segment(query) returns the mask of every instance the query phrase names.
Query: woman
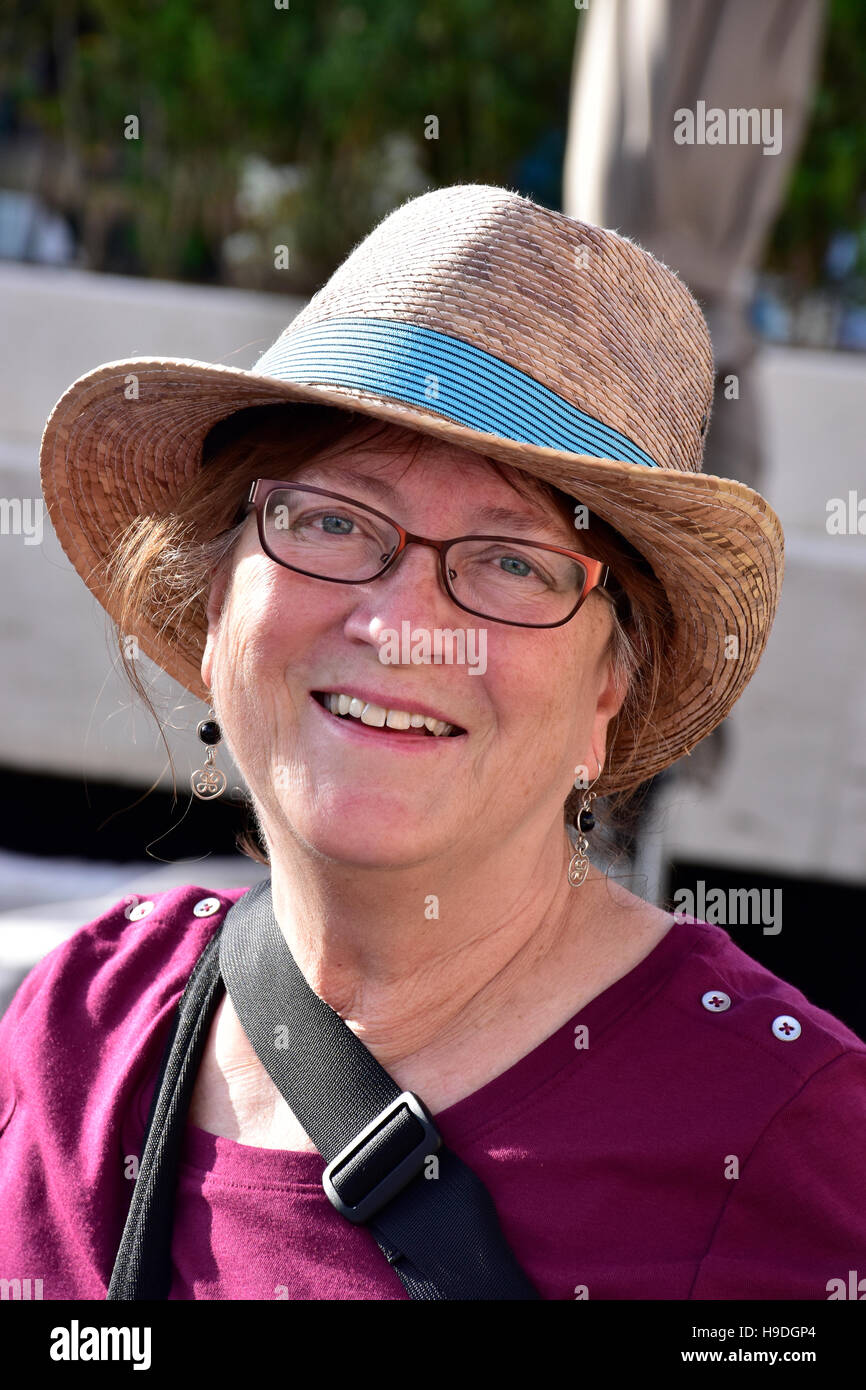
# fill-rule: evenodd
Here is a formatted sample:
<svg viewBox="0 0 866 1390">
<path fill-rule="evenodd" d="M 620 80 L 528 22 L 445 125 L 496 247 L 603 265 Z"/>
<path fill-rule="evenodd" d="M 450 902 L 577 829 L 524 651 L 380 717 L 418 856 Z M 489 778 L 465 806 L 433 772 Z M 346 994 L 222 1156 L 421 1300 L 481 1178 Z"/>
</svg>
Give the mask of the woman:
<svg viewBox="0 0 866 1390">
<path fill-rule="evenodd" d="M 212 707 L 199 732 L 209 750 L 192 786 L 203 796 L 221 790 L 218 738 L 226 740 L 247 785 L 272 883 L 263 901 L 305 982 L 403 1091 L 420 1098 L 445 1146 L 487 1187 L 508 1249 L 538 1295 L 547 1299 L 825 1299 L 863 1256 L 866 1185 L 854 1141 L 866 1109 L 866 1047 L 853 1033 L 740 951 L 721 928 L 673 918 L 610 881 L 586 860 L 593 795 L 624 793 L 679 758 L 722 720 L 754 672 L 772 623 L 782 571 L 781 529 L 767 503 L 743 485 L 699 473 L 713 385 L 710 339 L 697 305 L 672 272 L 617 234 L 574 221 L 503 189 L 466 185 L 431 192 L 393 212 L 351 255 L 251 372 L 158 358 L 107 364 L 75 382 L 53 411 L 42 443 L 43 490 L 62 545 L 119 630 Z M 0 1275 L 44 1271 L 44 1298 L 107 1296 L 147 1124 L 178 1000 L 227 918 L 243 945 L 252 895 L 192 887 L 117 905 L 53 952 L 27 977 L 2 1025 Z M 201 1026 L 176 1184 L 171 1186 L 171 1298 L 396 1299 L 420 1295 L 376 1227 L 355 1223 L 325 1195 L 316 1105 L 301 1119 L 275 1084 L 260 1035 L 240 1022 L 243 969 Z M 282 993 L 253 951 L 247 965 L 268 1008 L 279 1009 Z M 442 1191 L 416 1173 L 405 1200 L 439 1201 Z M 456 662 L 431 655 L 458 634 Z"/>
</svg>

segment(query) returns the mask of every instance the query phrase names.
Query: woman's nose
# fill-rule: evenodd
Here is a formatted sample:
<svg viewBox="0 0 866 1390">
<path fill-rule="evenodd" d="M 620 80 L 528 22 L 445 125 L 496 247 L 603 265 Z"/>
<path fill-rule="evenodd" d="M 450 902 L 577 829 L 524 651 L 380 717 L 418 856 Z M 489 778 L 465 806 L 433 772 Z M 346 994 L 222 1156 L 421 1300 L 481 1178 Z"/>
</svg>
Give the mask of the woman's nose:
<svg viewBox="0 0 866 1390">
<path fill-rule="evenodd" d="M 430 546 L 409 542 L 385 574 L 367 584 L 356 586 L 359 596 L 357 608 L 365 617 L 381 619 L 385 626 L 399 628 L 400 622 L 408 620 L 416 626 L 439 626 L 441 620 L 452 626 L 459 621 L 462 610 L 454 604 L 442 583 L 438 552 Z"/>
</svg>

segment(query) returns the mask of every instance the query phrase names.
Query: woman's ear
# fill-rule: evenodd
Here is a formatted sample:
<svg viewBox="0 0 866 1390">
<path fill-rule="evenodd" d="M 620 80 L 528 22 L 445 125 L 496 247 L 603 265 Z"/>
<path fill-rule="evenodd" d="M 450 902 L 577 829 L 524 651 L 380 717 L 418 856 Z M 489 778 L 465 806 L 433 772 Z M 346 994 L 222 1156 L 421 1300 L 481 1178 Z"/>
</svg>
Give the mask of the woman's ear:
<svg viewBox="0 0 866 1390">
<path fill-rule="evenodd" d="M 607 739 L 609 722 L 619 713 L 628 692 L 628 678 L 621 665 L 614 658 L 613 653 L 609 648 L 603 659 L 601 683 L 598 693 L 596 708 L 592 724 L 591 751 L 591 772 L 596 763 L 603 768 L 607 758 Z"/>
<path fill-rule="evenodd" d="M 611 653 L 607 658 L 607 669 L 605 681 L 599 693 L 597 705 L 597 717 L 601 717 L 606 725 L 620 711 L 628 692 L 628 677 Z"/>
<path fill-rule="evenodd" d="M 227 592 L 231 570 L 230 564 L 224 563 L 218 567 L 212 578 L 206 610 L 207 624 L 207 635 L 202 658 L 201 673 L 204 684 L 208 690 L 212 689 L 211 679 L 214 653 L 223 609 Z"/>
</svg>

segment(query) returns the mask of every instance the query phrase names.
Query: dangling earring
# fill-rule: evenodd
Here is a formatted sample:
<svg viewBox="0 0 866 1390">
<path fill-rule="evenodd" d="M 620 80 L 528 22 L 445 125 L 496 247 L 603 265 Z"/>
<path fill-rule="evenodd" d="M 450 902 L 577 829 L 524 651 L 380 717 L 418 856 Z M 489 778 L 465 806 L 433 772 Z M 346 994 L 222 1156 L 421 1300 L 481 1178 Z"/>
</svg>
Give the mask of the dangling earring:
<svg viewBox="0 0 866 1390">
<path fill-rule="evenodd" d="M 575 819 L 575 828 L 577 832 L 576 848 L 568 866 L 568 880 L 571 886 L 577 887 L 582 885 L 589 871 L 590 863 L 586 853 L 588 846 L 587 834 L 594 828 L 595 819 L 590 807 L 597 794 L 590 789 L 598 782 L 601 772 L 601 764 L 597 762 L 598 769 L 596 778 L 583 795 L 580 809 Z"/>
<path fill-rule="evenodd" d="M 211 706 L 210 717 L 198 723 L 197 734 L 199 738 L 208 748 L 203 766 L 191 774 L 191 788 L 196 797 L 204 800 L 213 799 L 221 795 L 228 783 L 224 772 L 214 766 L 215 746 L 221 741 L 222 735 L 221 728 L 214 716 L 214 711 Z"/>
</svg>

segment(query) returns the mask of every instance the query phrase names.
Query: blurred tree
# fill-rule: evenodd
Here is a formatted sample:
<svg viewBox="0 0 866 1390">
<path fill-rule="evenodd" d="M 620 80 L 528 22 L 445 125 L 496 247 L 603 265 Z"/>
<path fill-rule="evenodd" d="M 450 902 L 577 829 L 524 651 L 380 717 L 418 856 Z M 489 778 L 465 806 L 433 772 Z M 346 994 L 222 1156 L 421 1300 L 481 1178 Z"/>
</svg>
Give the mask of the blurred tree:
<svg viewBox="0 0 866 1390">
<path fill-rule="evenodd" d="M 89 268 L 311 292 L 381 216 L 407 196 L 458 180 L 509 183 L 517 160 L 553 125 L 565 125 L 576 11 L 559 0 L 536 0 L 532 7 L 493 0 L 354 0 L 297 0 L 284 10 L 271 3 L 240 8 L 233 0 L 85 0 L 46 0 L 35 8 L 24 0 L 10 0 L 0 60 L 0 91 L 15 103 L 21 129 L 41 140 L 37 188 L 30 188 L 81 228 L 85 263 Z M 274 247 L 289 247 L 290 270 L 274 271 Z M 138 116 L 138 138 L 125 138 L 129 116 Z M 268 165 L 279 174 L 268 187 Z M 541 190 L 520 188 L 544 201 Z"/>
<path fill-rule="evenodd" d="M 800 289 L 816 284 L 824 278 L 828 249 L 833 236 L 842 230 L 854 234 L 858 247 L 857 270 L 866 275 L 866 6 L 862 0 L 830 0 L 822 63 L 803 149 L 793 175 L 782 212 L 776 224 L 765 259 L 767 268 L 786 274 Z"/>
<path fill-rule="evenodd" d="M 562 0 L 352 0 L 268 0 L 246 7 L 229 0 L 72 0 L 6 0 L 0 38 L 0 108 L 3 114 L 0 185 L 30 191 L 67 218 L 82 240 L 82 263 L 91 269 L 310 293 L 375 222 L 404 199 L 428 188 L 459 181 L 497 182 L 560 208 L 561 144 L 566 126 L 575 33 L 581 12 Z M 861 0 L 831 0 L 824 61 L 809 134 L 768 252 L 768 265 L 808 284 L 820 280 L 829 242 L 841 227 L 856 236 L 866 266 L 866 7 Z M 289 269 L 273 268 L 277 246 L 288 248 Z M 129 116 L 139 118 L 138 139 L 125 138 Z"/>
</svg>

